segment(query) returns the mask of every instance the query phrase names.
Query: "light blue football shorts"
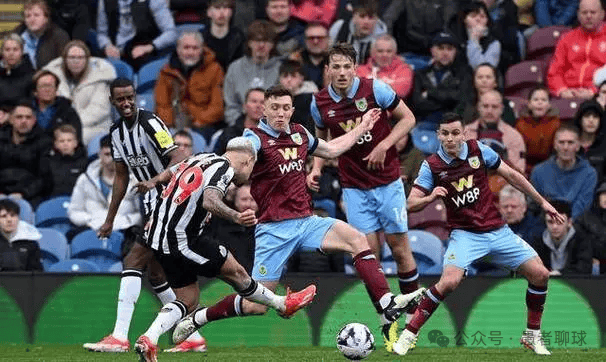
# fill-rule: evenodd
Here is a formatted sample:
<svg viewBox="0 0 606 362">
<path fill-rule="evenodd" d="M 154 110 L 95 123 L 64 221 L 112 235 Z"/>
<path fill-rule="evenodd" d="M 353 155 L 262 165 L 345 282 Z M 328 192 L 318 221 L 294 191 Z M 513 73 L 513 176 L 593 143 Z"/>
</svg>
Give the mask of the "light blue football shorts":
<svg viewBox="0 0 606 362">
<path fill-rule="evenodd" d="M 282 275 L 284 271 L 286 263 L 292 254 L 299 250 L 317 250 L 321 249 L 322 243 L 327 233 L 337 221 L 336 219 L 313 215 L 308 217 L 272 222 L 261 223 L 256 226 L 255 233 L 255 252 L 254 263 L 252 274 L 253 279 L 260 281 L 278 281 Z"/>
<path fill-rule="evenodd" d="M 524 263 L 538 255 L 534 249 L 525 241 L 517 235 L 506 225 L 498 229 L 489 232 L 479 233 L 456 229 L 451 232 L 448 248 L 445 254 L 443 266 L 452 265 L 467 270 L 470 264 L 479 259 L 485 256 L 489 256 L 489 262 L 506 267 L 511 270 L 515 270 Z"/>
<path fill-rule="evenodd" d="M 389 184 L 369 189 L 343 188 L 343 195 L 348 223 L 356 228 L 363 233 L 367 234 L 375 231 L 382 230 L 388 234 L 403 233 L 408 231 L 406 203 L 406 198 L 404 188 L 402 181 L 398 179 Z"/>
</svg>

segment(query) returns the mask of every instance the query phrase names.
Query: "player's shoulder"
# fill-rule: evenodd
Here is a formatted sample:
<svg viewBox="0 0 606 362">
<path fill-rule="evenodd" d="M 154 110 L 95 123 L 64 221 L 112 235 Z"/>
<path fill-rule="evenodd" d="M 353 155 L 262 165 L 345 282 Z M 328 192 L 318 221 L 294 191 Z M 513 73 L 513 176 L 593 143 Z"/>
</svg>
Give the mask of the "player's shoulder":
<svg viewBox="0 0 606 362">
<path fill-rule="evenodd" d="M 122 118 L 119 118 L 119 119 L 112 123 L 110 127 L 109 132 L 110 135 L 115 131 L 119 129 L 122 125 L 123 121 Z"/>
<path fill-rule="evenodd" d="M 325 87 L 313 95 L 312 102 L 315 98 L 316 103 L 319 102 L 330 100 L 331 98 L 328 91 L 328 87 L 329 86 Z"/>
</svg>

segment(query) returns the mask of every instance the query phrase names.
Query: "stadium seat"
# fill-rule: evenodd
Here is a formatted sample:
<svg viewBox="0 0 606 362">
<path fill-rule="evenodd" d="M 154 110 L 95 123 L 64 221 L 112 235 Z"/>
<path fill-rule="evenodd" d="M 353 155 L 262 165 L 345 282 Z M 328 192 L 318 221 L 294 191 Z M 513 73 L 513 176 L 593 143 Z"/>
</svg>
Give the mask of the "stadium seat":
<svg viewBox="0 0 606 362">
<path fill-rule="evenodd" d="M 126 78 L 134 82 L 134 76 L 135 74 L 133 68 L 127 63 L 119 59 L 112 58 L 106 57 L 108 58 L 104 58 L 111 63 L 113 64 L 115 70 L 118 77 Z"/>
<path fill-rule="evenodd" d="M 89 160 L 93 160 L 97 158 L 100 147 L 100 140 L 108 133 L 102 132 L 97 134 L 96 134 L 89 142 L 87 146 L 87 151 Z"/>
<path fill-rule="evenodd" d="M 408 235 L 409 240 L 415 260 L 417 263 L 417 268 L 420 275 L 440 275 L 442 271 L 442 264 L 444 251 L 444 247 L 441 240 L 436 236 L 426 231 L 420 230 L 409 230 Z"/>
<path fill-rule="evenodd" d="M 567 99 L 553 98 L 551 101 L 552 107 L 558 109 L 560 118 L 562 122 L 570 121 L 573 120 L 578 110 L 580 105 L 586 100 L 582 99 Z"/>
<path fill-rule="evenodd" d="M 33 225 L 35 224 L 35 214 L 31 205 L 27 200 L 20 198 L 21 199 L 16 199 L 12 197 L 9 197 L 5 195 L 1 195 L 0 199 L 8 198 L 18 204 L 20 209 L 19 219 Z"/>
<path fill-rule="evenodd" d="M 527 51 L 526 60 L 534 60 L 549 61 L 551 58 L 560 37 L 572 29 L 571 27 L 565 26 L 549 26 L 551 27 L 540 28 L 533 33 L 529 38 L 527 42 Z"/>
<path fill-rule="evenodd" d="M 37 208 L 35 213 L 36 227 L 49 227 L 60 231 L 65 234 L 73 227 L 67 215 L 67 208 L 70 202 L 70 196 L 60 196 L 58 197 L 52 198 L 41 203 Z"/>
<path fill-rule="evenodd" d="M 448 226 L 446 220 L 446 209 L 442 200 L 436 200 L 429 204 L 422 210 L 415 212 L 410 212 L 408 215 L 408 225 L 410 229 L 418 229 L 430 232 L 437 236 L 442 240 L 447 240 L 449 233 Z"/>
<path fill-rule="evenodd" d="M 96 273 L 101 271 L 99 267 L 93 262 L 87 260 L 77 259 L 71 259 L 60 261 L 54 264 L 49 268 L 48 272 L 64 272 L 87 273 Z"/>
<path fill-rule="evenodd" d="M 544 64 L 539 61 L 529 61 L 524 61 L 511 66 L 507 70 L 505 76 L 505 85 L 504 94 L 506 97 L 513 96 L 527 98 L 531 90 L 538 85 L 544 83 L 545 79 L 544 68 L 543 70 Z"/>
<path fill-rule="evenodd" d="M 123 270 L 123 266 L 122 262 L 118 261 L 111 265 L 107 270 L 107 272 L 118 273 L 119 273 Z"/>
<path fill-rule="evenodd" d="M 98 265 L 104 271 L 108 270 L 114 264 L 121 259 L 121 248 L 124 237 L 122 233 L 115 231 L 107 239 L 103 240 L 99 239 L 94 230 L 87 230 L 80 233 L 73 238 L 71 245 L 71 257 L 83 259 L 91 261 Z"/>
<path fill-rule="evenodd" d="M 68 242 L 64 234 L 57 230 L 49 228 L 39 228 L 40 233 L 42 234 L 42 238 L 39 240 L 39 244 L 41 252 L 41 257 L 44 270 L 49 270 L 50 266 L 60 261 L 68 259 Z"/>
<path fill-rule="evenodd" d="M 155 85 L 157 79 L 160 73 L 160 71 L 169 60 L 168 56 L 163 58 L 157 59 L 150 62 L 141 67 L 137 74 L 137 88 L 136 93 L 139 94 L 149 92 L 153 92 Z"/>
<path fill-rule="evenodd" d="M 522 110 L 526 107 L 527 103 L 527 98 L 518 97 L 514 96 L 508 96 L 505 98 L 509 101 L 509 105 L 514 112 L 516 118 L 520 117 L 520 114 Z"/>
<path fill-rule="evenodd" d="M 152 112 L 155 112 L 155 97 L 153 91 L 154 90 L 139 94 L 138 93 L 136 99 L 136 103 L 138 108 L 142 108 Z"/>
<path fill-rule="evenodd" d="M 314 208 L 319 209 L 326 211 L 331 218 L 336 218 L 336 205 L 335 203 L 332 199 L 326 198 L 322 199 L 313 200 L 313 202 Z"/>
</svg>

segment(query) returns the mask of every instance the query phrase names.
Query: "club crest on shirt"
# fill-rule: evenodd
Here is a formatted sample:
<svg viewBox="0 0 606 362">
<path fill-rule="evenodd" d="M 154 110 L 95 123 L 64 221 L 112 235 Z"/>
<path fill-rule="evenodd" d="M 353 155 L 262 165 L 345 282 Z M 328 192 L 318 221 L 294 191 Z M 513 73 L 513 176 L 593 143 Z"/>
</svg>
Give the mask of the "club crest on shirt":
<svg viewBox="0 0 606 362">
<path fill-rule="evenodd" d="M 474 157 L 470 157 L 468 160 L 469 165 L 474 169 L 476 169 L 480 167 L 480 162 L 478 156 L 472 156 Z"/>
<path fill-rule="evenodd" d="M 362 99 L 355 100 L 355 104 L 358 111 L 363 112 L 367 110 L 367 106 L 368 106 L 366 98 L 360 98 Z"/>
<path fill-rule="evenodd" d="M 296 143 L 297 145 L 301 145 L 303 141 L 301 136 L 300 133 L 295 133 L 291 135 L 291 137 L 292 141 Z"/>
</svg>

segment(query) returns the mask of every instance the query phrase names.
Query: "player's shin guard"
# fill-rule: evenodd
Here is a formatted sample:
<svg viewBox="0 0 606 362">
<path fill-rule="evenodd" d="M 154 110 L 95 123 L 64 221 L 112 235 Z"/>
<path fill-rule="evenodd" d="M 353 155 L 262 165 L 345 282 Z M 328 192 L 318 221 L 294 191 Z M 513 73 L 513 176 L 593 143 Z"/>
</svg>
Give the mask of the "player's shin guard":
<svg viewBox="0 0 606 362">
<path fill-rule="evenodd" d="M 141 286 L 141 271 L 130 269 L 122 271 L 120 287 L 118 298 L 116 322 L 112 335 L 116 338 L 123 340 L 128 340 L 128 333 L 135 306 L 136 303 L 140 294 Z"/>
<path fill-rule="evenodd" d="M 547 286 L 540 287 L 529 283 L 528 288 L 526 294 L 526 303 L 528 311 L 527 320 L 527 328 L 534 330 L 540 330 L 543 311 L 546 298 L 547 294 Z"/>
<path fill-rule="evenodd" d="M 148 337 L 153 344 L 157 344 L 159 337 L 171 328 L 182 318 L 186 315 L 187 309 L 183 303 L 177 300 L 176 300 L 165 305 L 158 314 L 158 315 L 144 335 Z"/>
<path fill-rule="evenodd" d="M 439 305 L 439 303 L 446 297 L 440 294 L 434 285 L 428 290 L 426 292 L 418 306 L 410 322 L 406 327 L 406 329 L 415 334 L 417 334 L 419 330 L 429 318 L 437 308 Z"/>
<path fill-rule="evenodd" d="M 353 264 L 360 278 L 365 285 L 370 297 L 378 312 L 381 312 L 386 305 L 380 305 L 381 298 L 387 294 L 391 294 L 389 286 L 386 280 L 379 263 L 370 249 L 368 249 L 359 253 L 353 257 Z"/>
</svg>

